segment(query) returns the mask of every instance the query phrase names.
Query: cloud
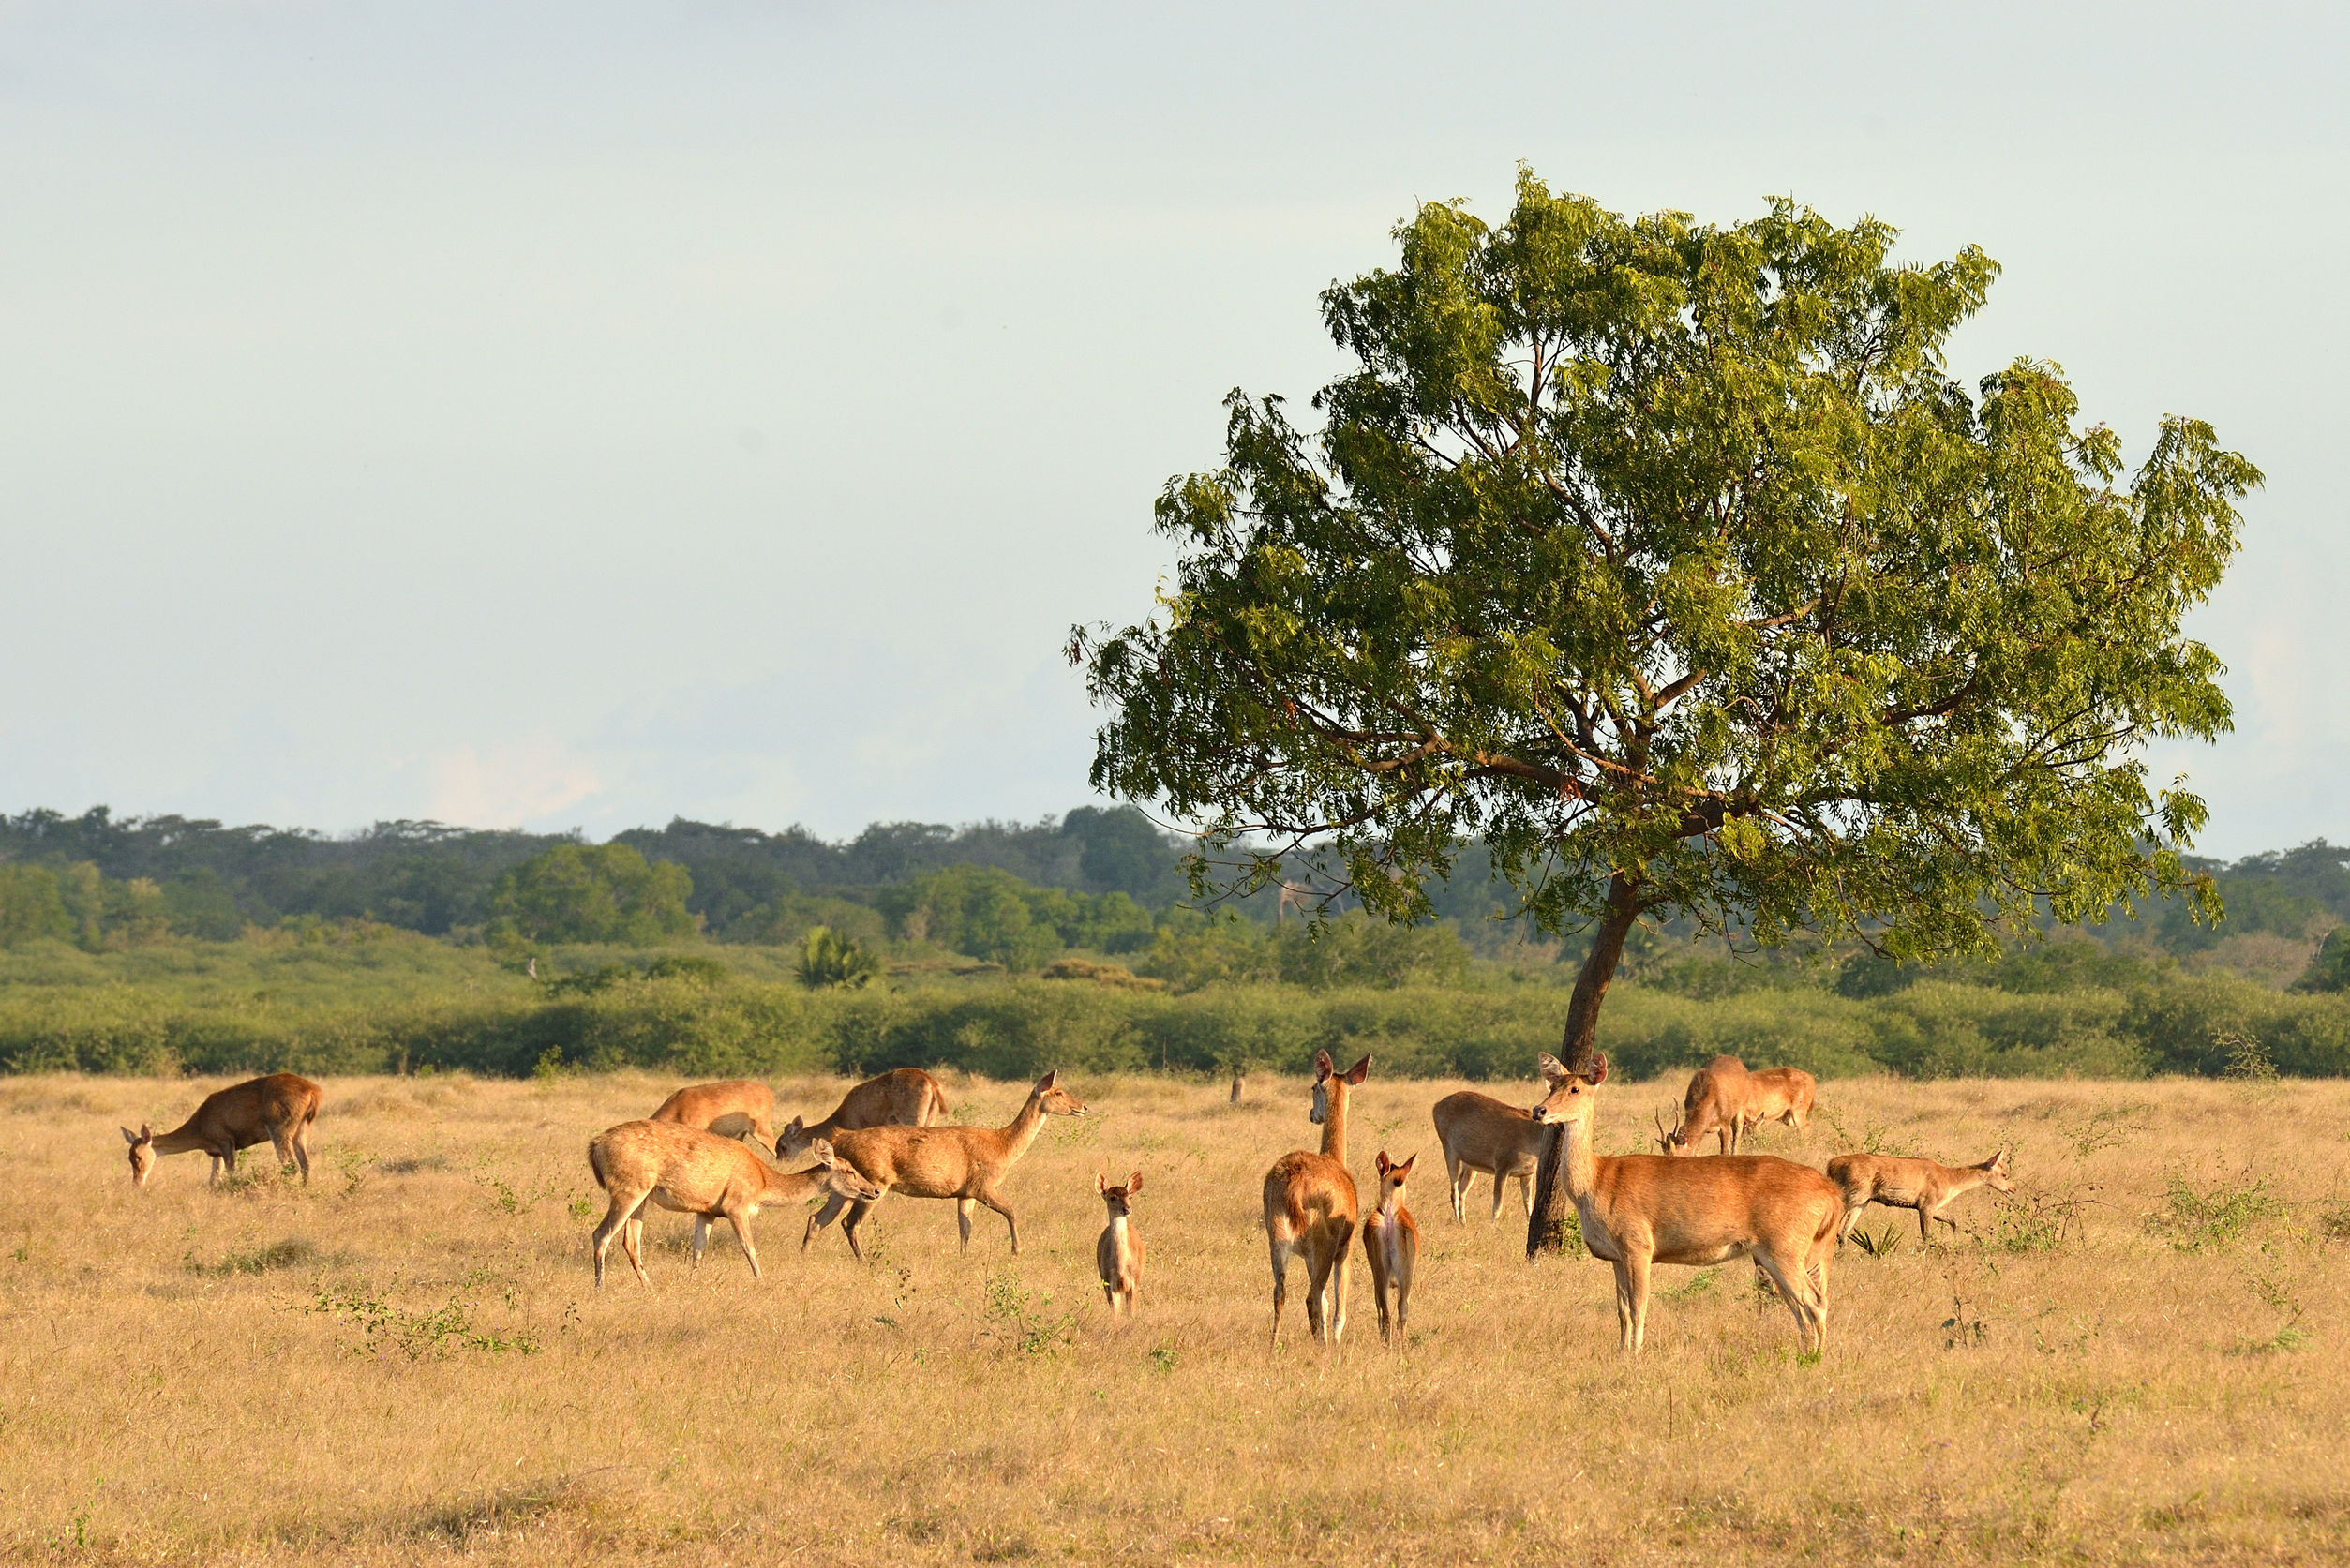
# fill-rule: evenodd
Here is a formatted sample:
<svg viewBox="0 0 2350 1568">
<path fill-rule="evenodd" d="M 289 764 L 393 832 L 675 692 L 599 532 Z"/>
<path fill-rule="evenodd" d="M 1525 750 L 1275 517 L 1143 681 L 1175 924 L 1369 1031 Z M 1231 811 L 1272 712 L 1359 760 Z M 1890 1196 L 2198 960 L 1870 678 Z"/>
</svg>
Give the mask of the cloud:
<svg viewBox="0 0 2350 1568">
<path fill-rule="evenodd" d="M 502 827 L 539 823 L 597 795 L 604 786 L 592 761 L 546 739 L 534 739 L 478 749 L 469 746 L 441 754 L 434 760 L 430 814 L 440 821 L 477 827 Z"/>
</svg>

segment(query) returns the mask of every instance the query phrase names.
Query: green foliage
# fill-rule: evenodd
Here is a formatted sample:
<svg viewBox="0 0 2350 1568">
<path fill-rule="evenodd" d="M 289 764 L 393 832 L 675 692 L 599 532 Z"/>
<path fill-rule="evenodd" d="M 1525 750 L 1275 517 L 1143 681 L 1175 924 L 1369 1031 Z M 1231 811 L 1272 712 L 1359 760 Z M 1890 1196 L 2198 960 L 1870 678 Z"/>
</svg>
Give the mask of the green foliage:
<svg viewBox="0 0 2350 1568">
<path fill-rule="evenodd" d="M 2223 1181 L 2200 1188 L 2184 1177 L 2173 1176 L 2168 1183 L 2164 1207 L 2146 1217 L 2148 1229 L 2165 1237 L 2177 1251 L 2193 1253 L 2221 1248 L 2238 1241 L 2255 1225 L 2283 1216 L 2285 1206 L 2268 1179 Z"/>
<path fill-rule="evenodd" d="M 1123 892 L 1095 895 L 1033 886 L 996 867 L 958 866 L 880 889 L 876 902 L 892 935 L 917 942 L 926 941 L 1021 972 L 1035 971 L 1068 946 L 1109 952 L 1131 951 L 1150 944 L 1155 930 L 1149 915 Z"/>
<path fill-rule="evenodd" d="M 2338 926 L 2328 933 L 2306 971 L 2291 987 L 2296 992 L 2339 993 L 2350 989 L 2350 926 Z"/>
<path fill-rule="evenodd" d="M 298 1310 L 307 1316 L 324 1316 L 351 1333 L 341 1343 L 346 1353 L 382 1361 L 396 1354 L 410 1361 L 448 1359 L 462 1352 L 535 1354 L 545 1348 L 541 1337 L 527 1328 L 498 1331 L 483 1325 L 482 1280 L 477 1274 L 458 1283 L 438 1307 L 422 1309 L 404 1307 L 392 1300 L 392 1291 L 344 1290 L 321 1285 Z M 518 1308 L 518 1294 L 510 1286 L 502 1292 L 509 1316 Z"/>
<path fill-rule="evenodd" d="M 495 922 L 532 941 L 585 943 L 650 943 L 693 933 L 698 923 L 685 906 L 692 881 L 684 868 L 667 863 L 653 865 L 626 844 L 600 845 L 561 844 L 516 866 L 499 880 L 490 902 Z"/>
<path fill-rule="evenodd" d="M 817 926 L 807 932 L 801 949 L 798 973 L 801 984 L 810 989 L 854 988 L 867 984 L 880 973 L 882 966 L 879 957 L 861 944 L 843 937 L 827 927 Z"/>
<path fill-rule="evenodd" d="M 39 939 L 70 939 L 74 928 L 62 898 L 55 874 L 37 866 L 0 865 L 0 948 L 14 948 Z"/>
<path fill-rule="evenodd" d="M 1007 1269 L 991 1276 L 987 1283 L 983 1335 L 1028 1356 L 1053 1356 L 1076 1339 L 1076 1320 L 1073 1313 L 1049 1314 L 1052 1292 L 1029 1292 L 1022 1288 L 1016 1276 Z"/>
<path fill-rule="evenodd" d="M 1974 247 L 1927 267 L 1893 263 L 1893 230 L 1870 218 L 1842 229 L 1784 201 L 1755 220 L 1715 228 L 1669 212 L 1628 220 L 1522 173 L 1507 222 L 1491 229 L 1455 204 L 1427 204 L 1397 231 L 1402 261 L 1324 294 L 1325 324 L 1355 366 L 1316 396 L 1321 429 L 1297 428 L 1281 399 L 1231 396 L 1223 466 L 1168 483 L 1155 521 L 1181 550 L 1176 586 L 1149 622 L 1071 640 L 1110 718 L 1098 736 L 1094 785 L 1238 836 L 1243 885 L 1266 886 L 1301 844 L 1325 844 L 1374 914 L 1427 915 L 1429 886 L 1476 840 L 1547 931 L 1636 911 L 1775 943 L 1793 931 L 1854 931 L 1900 959 L 1991 949 L 1998 924 L 2079 920 L 2165 892 L 2203 889 L 2176 850 L 2205 819 L 2194 795 L 2149 790 L 2138 753 L 2148 737 L 2214 737 L 2230 723 L 2214 653 L 2180 631 L 2238 548 L 2236 502 L 2261 476 L 2194 419 L 2169 419 L 2126 482 L 2117 435 L 2075 423 L 2075 396 L 2053 366 L 2020 358 L 1970 392 L 1946 375 L 1944 341 L 1982 306 L 1997 267 Z"/>
</svg>

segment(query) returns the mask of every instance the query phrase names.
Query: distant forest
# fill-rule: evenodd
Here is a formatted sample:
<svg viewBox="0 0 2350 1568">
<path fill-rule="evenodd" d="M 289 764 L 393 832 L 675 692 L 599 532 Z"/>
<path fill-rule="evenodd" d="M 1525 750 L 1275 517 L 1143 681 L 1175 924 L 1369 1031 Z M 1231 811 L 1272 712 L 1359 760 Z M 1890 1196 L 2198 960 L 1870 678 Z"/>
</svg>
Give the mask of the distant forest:
<svg viewBox="0 0 2350 1568">
<path fill-rule="evenodd" d="M 102 805 L 71 816 L 50 809 L 0 817 L 0 866 L 45 868 L 72 899 L 78 874 L 85 900 L 127 898 L 117 887 L 134 888 L 141 914 L 110 911 L 110 925 L 136 918 L 176 935 L 229 941 L 248 926 L 359 919 L 459 940 L 489 925 L 500 879 L 553 849 L 585 843 L 577 835 L 463 829 L 427 821 L 385 821 L 351 836 L 171 815 L 118 817 Z M 1159 918 L 1190 898 L 1181 865 L 1190 842 L 1166 833 L 1134 809 L 1083 807 L 1034 823 L 876 823 L 847 842 L 828 842 L 797 826 L 775 832 L 675 818 L 664 828 L 629 829 L 611 841 L 688 874 L 683 903 L 706 936 L 726 942 L 786 942 L 845 910 L 891 911 L 890 890 L 958 868 L 994 868 L 1035 888 L 1099 898 L 1118 893 Z M 2118 924 L 2099 933 L 2156 954 L 2193 959 L 2230 944 L 2251 955 L 2241 967 L 2299 968 L 2329 929 L 2350 924 L 2350 851 L 2319 840 L 2291 849 L 2193 865 L 2215 875 L 2227 913 L 2220 929 L 2196 928 L 2178 902 L 2138 925 Z M 1472 847 L 1432 902 L 1474 949 L 1490 953 L 1527 935 L 1506 915 L 1509 889 L 1492 881 L 1484 856 Z M 1268 894 L 1239 906 L 1242 915 L 1268 923 L 1276 913 Z"/>
</svg>

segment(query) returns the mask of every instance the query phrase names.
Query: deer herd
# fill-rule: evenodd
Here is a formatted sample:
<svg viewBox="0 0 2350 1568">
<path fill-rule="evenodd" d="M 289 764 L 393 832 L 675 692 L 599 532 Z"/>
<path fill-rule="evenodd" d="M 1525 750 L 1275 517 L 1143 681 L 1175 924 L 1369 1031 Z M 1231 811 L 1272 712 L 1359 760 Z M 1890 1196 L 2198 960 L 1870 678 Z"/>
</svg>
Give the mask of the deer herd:
<svg viewBox="0 0 2350 1568">
<path fill-rule="evenodd" d="M 1822 1171 L 1781 1157 L 1738 1152 L 1756 1127 L 1774 1122 L 1808 1129 L 1817 1088 L 1812 1075 L 1790 1067 L 1752 1072 L 1734 1057 L 1717 1056 L 1691 1077 L 1675 1127 L 1655 1123 L 1656 1154 L 1600 1155 L 1594 1127 L 1605 1056 L 1571 1068 L 1546 1053 L 1538 1061 L 1549 1094 L 1525 1109 L 1471 1090 L 1447 1095 L 1431 1108 L 1456 1223 L 1465 1223 L 1467 1191 L 1479 1174 L 1491 1179 L 1493 1217 L 1513 1178 L 1529 1217 L 1547 1153 L 1591 1254 L 1613 1267 L 1621 1350 L 1641 1350 L 1654 1264 L 1709 1266 L 1744 1257 L 1789 1309 L 1806 1352 L 1825 1348 L 1830 1260 L 1868 1203 L 1915 1210 L 1925 1246 L 1946 1204 L 1977 1187 L 2011 1191 L 2007 1150 L 1970 1166 L 1860 1152 L 1836 1156 Z M 801 1250 L 838 1217 L 850 1251 L 861 1260 L 861 1225 L 888 1194 L 954 1201 L 964 1250 L 979 1206 L 1002 1215 L 1015 1254 L 1020 1232 L 1005 1184 L 1051 1115 L 1085 1116 L 1088 1110 L 1049 1072 L 1033 1085 L 1018 1113 L 1003 1127 L 949 1125 L 946 1093 L 928 1072 L 904 1068 L 857 1084 L 822 1122 L 775 1124 L 774 1096 L 765 1083 L 739 1081 L 681 1087 L 646 1118 L 611 1127 L 589 1141 L 588 1164 L 608 1204 L 590 1244 L 598 1289 L 616 1235 L 638 1281 L 650 1288 L 640 1244 L 648 1203 L 693 1217 L 692 1262 L 697 1269 L 714 1221 L 729 1224 L 756 1279 L 762 1277 L 750 1224 L 762 1207 L 821 1201 L 805 1224 Z M 1271 1342 L 1278 1347 L 1292 1261 L 1303 1263 L 1308 1324 L 1314 1338 L 1335 1348 L 1344 1337 L 1351 1252 L 1359 1244 L 1370 1273 L 1383 1342 L 1405 1343 L 1420 1233 L 1404 1198 L 1416 1154 L 1399 1161 L 1377 1152 L 1375 1201 L 1366 1217 L 1348 1158 L 1349 1099 L 1370 1074 L 1368 1054 L 1342 1072 L 1325 1051 L 1316 1055 L 1308 1120 L 1321 1128 L 1319 1148 L 1283 1154 L 1264 1176 L 1261 1215 L 1273 1274 Z M 280 1072 L 217 1091 L 175 1131 L 123 1130 L 135 1185 L 147 1187 L 157 1156 L 202 1150 L 215 1186 L 241 1150 L 266 1142 L 308 1182 L 307 1135 L 322 1102 L 317 1083 Z M 1105 1171 L 1096 1181 L 1108 1218 L 1095 1248 L 1099 1278 L 1113 1318 L 1135 1313 L 1145 1252 L 1131 1217 L 1143 1173 L 1114 1186 Z M 1688 1159 L 1710 1134 L 1718 1153 Z"/>
</svg>

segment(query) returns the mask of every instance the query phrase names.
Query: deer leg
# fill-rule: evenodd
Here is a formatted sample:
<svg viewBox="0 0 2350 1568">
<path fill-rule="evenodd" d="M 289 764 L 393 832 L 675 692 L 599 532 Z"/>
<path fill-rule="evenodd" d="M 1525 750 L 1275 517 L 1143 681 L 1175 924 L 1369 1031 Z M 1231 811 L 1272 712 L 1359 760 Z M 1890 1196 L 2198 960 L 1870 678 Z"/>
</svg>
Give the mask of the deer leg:
<svg viewBox="0 0 2350 1568">
<path fill-rule="evenodd" d="M 271 1129 L 271 1141 L 281 1175 L 288 1167 L 294 1165 L 290 1140 L 283 1129 Z"/>
<path fill-rule="evenodd" d="M 1629 1352 L 1634 1349 L 1631 1279 L 1628 1263 L 1623 1260 L 1613 1263 L 1619 1327 L 1619 1351 Z"/>
<path fill-rule="evenodd" d="M 728 1213 L 727 1217 L 738 1241 L 754 1275 L 755 1280 L 762 1277 L 756 1252 L 753 1244 L 748 1217 L 741 1213 Z"/>
<path fill-rule="evenodd" d="M 1341 1340 L 1346 1328 L 1354 1227 L 1348 1224 L 1338 1233 L 1332 1268 L 1331 1293 L 1335 1325 L 1330 1336 L 1333 1346 Z"/>
<path fill-rule="evenodd" d="M 810 1217 L 803 1233 L 802 1251 L 806 1250 L 817 1232 L 831 1224 L 848 1202 L 837 1193 L 828 1193 L 822 1206 Z"/>
<path fill-rule="evenodd" d="M 955 1200 L 962 1251 L 967 1253 L 971 1236 L 973 1217 L 977 1205 L 975 1200 L 965 1197 Z"/>
<path fill-rule="evenodd" d="M 1922 1202 L 1915 1206 L 1918 1217 L 1922 1246 L 1930 1251 L 1932 1245 L 1932 1239 L 1930 1227 L 1932 1217 L 1931 1209 Z"/>
<path fill-rule="evenodd" d="M 1286 1271 L 1288 1248 L 1281 1240 L 1267 1233 L 1273 1281 L 1271 1348 L 1277 1349 L 1281 1317 L 1286 1294 Z"/>
<path fill-rule="evenodd" d="M 706 1214 L 696 1214 L 694 1217 L 692 1247 L 692 1268 L 697 1271 L 705 1250 L 710 1226 L 710 1217 Z"/>
<path fill-rule="evenodd" d="M 1366 1232 L 1366 1251 L 1383 1345 L 1390 1340 L 1390 1317 L 1388 1304 L 1388 1279 L 1383 1267 L 1375 1238 Z"/>
<path fill-rule="evenodd" d="M 843 1227 L 844 1235 L 851 1247 L 852 1255 L 861 1262 L 862 1255 L 859 1236 L 859 1230 L 872 1206 L 871 1202 L 860 1201 L 850 1203 Z"/>
<path fill-rule="evenodd" d="M 1395 1296 L 1396 1343 L 1399 1349 L 1406 1343 L 1408 1337 L 1408 1302 L 1413 1281 L 1413 1266 L 1407 1259 L 1402 1267 L 1393 1273 Z"/>
<path fill-rule="evenodd" d="M 614 1233 L 622 1228 L 633 1206 L 617 1194 L 610 1196 L 606 1214 L 591 1233 L 591 1243 L 596 1288 L 600 1290 L 603 1283 L 606 1255 Z"/>
<path fill-rule="evenodd" d="M 1498 1221 L 1504 1201 L 1507 1178 L 1498 1163 L 1492 1173 L 1492 1186 L 1490 1219 Z"/>
<path fill-rule="evenodd" d="M 1306 1301 L 1310 1328 L 1315 1340 L 1325 1345 L 1329 1342 L 1327 1292 L 1333 1262 L 1328 1255 L 1326 1238 L 1315 1231 L 1310 1231 L 1305 1240 L 1305 1255 L 1308 1290 Z"/>
<path fill-rule="evenodd" d="M 628 1219 L 621 1237 L 624 1251 L 641 1284 L 650 1291 L 650 1279 L 642 1262 L 642 1238 L 643 1227 L 642 1211 L 640 1206 Z"/>
<path fill-rule="evenodd" d="M 1020 1250 L 1018 1237 L 1016 1217 L 1011 1208 L 993 1193 L 979 1194 L 978 1202 L 1001 1215 L 1007 1221 L 1012 1252 L 1017 1255 Z"/>
<path fill-rule="evenodd" d="M 1448 1183 L 1448 1197 L 1457 1223 L 1465 1223 L 1465 1217 L 1463 1200 L 1462 1169 L 1459 1161 L 1447 1149 L 1445 1156 Z"/>
<path fill-rule="evenodd" d="M 309 1125 L 307 1121 L 294 1128 L 290 1141 L 302 1174 L 303 1185 L 308 1186 L 310 1174 L 310 1160 L 307 1143 Z"/>
<path fill-rule="evenodd" d="M 1534 1178 L 1532 1173 L 1521 1172 L 1517 1178 L 1519 1188 L 1525 1215 L 1530 1220 L 1534 1213 Z"/>
</svg>

